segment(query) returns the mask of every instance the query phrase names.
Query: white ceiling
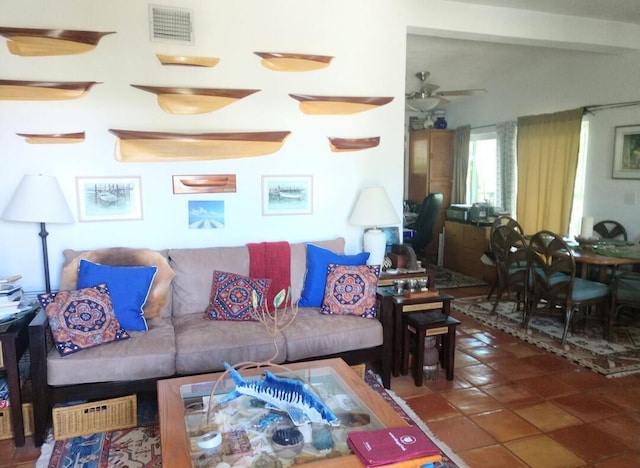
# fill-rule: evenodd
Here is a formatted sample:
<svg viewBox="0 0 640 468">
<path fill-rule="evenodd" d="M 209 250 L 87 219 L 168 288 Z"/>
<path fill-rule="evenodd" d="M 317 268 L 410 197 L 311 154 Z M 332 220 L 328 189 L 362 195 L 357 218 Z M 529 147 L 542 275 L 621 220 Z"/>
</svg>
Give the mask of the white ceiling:
<svg viewBox="0 0 640 468">
<path fill-rule="evenodd" d="M 537 11 L 549 13 L 592 18 L 598 19 L 640 24 L 640 0 L 445 0 L 482 5 Z"/>
<path fill-rule="evenodd" d="M 491 92 L 499 92 L 499 83 L 508 79 L 509 71 L 520 65 L 528 66 L 540 59 L 558 59 L 574 57 L 580 54 L 589 55 L 595 53 L 582 51 L 501 43 L 475 41 L 409 34 L 407 40 L 406 75 L 406 92 L 413 92 L 419 89 L 421 81 L 414 75 L 420 71 L 429 71 L 431 75 L 428 81 L 439 85 L 442 91 L 465 89 L 483 88 Z M 452 2 L 460 2 L 500 7 L 540 11 L 550 13 L 640 24 L 640 0 L 445 0 Z M 473 99 L 468 97 L 453 97 L 451 101 L 458 99 Z"/>
</svg>

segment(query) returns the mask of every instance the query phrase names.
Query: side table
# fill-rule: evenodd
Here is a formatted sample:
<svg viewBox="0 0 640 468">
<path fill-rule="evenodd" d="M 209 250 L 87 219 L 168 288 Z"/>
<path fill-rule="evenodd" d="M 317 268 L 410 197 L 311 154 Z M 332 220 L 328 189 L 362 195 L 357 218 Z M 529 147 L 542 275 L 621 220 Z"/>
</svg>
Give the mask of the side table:
<svg viewBox="0 0 640 468">
<path fill-rule="evenodd" d="M 402 318 L 403 314 L 410 312 L 430 311 L 440 312 L 449 317 L 450 311 L 450 302 L 454 297 L 445 293 L 441 293 L 430 297 L 414 298 L 410 298 L 394 294 L 394 287 L 383 286 L 377 288 L 377 294 L 382 316 L 387 318 L 385 321 L 391 325 L 389 332 L 385 330 L 385 334 L 389 333 L 390 337 L 392 344 L 392 364 L 391 362 L 392 375 L 396 377 L 400 375 L 401 364 L 403 348 L 403 339 Z"/>
<path fill-rule="evenodd" d="M 20 312 L 17 316 L 4 322 L 0 322 L 0 342 L 2 351 L 0 362 L 0 370 L 6 370 L 9 389 L 9 399 L 14 437 L 15 446 L 23 446 L 25 442 L 23 414 L 22 409 L 22 392 L 18 364 L 20 359 L 28 348 L 28 325 L 33 318 L 38 307 L 33 308 Z"/>
<path fill-rule="evenodd" d="M 417 312 L 403 315 L 403 326 L 404 342 L 402 360 L 402 374 L 407 375 L 410 349 L 414 354 L 414 381 L 416 386 L 422 386 L 424 378 L 423 369 L 424 362 L 425 336 L 440 336 L 440 346 L 439 353 L 441 366 L 446 370 L 446 380 L 453 380 L 454 374 L 456 328 L 461 322 L 449 316 L 436 313 Z"/>
</svg>

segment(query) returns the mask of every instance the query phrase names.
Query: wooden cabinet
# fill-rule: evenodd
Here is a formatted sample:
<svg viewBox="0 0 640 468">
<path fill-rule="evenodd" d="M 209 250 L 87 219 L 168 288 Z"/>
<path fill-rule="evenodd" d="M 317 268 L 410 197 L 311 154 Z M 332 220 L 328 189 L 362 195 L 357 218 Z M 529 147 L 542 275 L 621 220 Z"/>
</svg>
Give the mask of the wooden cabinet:
<svg viewBox="0 0 640 468">
<path fill-rule="evenodd" d="M 444 267 L 449 269 L 475 277 L 480 279 L 484 279 L 484 269 L 481 261 L 481 257 L 488 247 L 490 231 L 490 227 L 479 226 L 449 221 L 445 221 L 445 228 L 444 261 Z"/>
<path fill-rule="evenodd" d="M 453 151 L 454 131 L 448 130 L 427 129 L 410 132 L 408 171 L 408 186 L 407 193 L 408 199 L 420 204 L 429 193 L 443 193 L 443 203 L 434 227 L 434 239 L 426 250 L 426 257 L 428 261 L 436 261 L 438 251 L 438 235 L 442 232 L 446 208 L 450 205 L 451 201 L 453 170 Z"/>
</svg>

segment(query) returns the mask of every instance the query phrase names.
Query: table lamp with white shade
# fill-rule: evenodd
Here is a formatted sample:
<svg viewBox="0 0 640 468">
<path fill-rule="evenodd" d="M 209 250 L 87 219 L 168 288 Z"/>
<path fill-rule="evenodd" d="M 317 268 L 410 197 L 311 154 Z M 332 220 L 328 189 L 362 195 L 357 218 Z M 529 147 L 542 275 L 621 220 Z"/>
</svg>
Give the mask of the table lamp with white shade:
<svg viewBox="0 0 640 468">
<path fill-rule="evenodd" d="M 47 294 L 51 292 L 48 255 L 46 238 L 48 234 L 45 223 L 73 223 L 74 219 L 58 182 L 54 176 L 32 175 L 25 175 L 20 183 L 2 214 L 1 218 L 6 221 L 29 222 L 41 223 L 39 235 L 42 240 L 43 261 L 46 289 Z"/>
<path fill-rule="evenodd" d="M 400 220 L 383 186 L 364 187 L 361 191 L 356 202 L 349 221 L 351 225 L 363 226 L 371 228 L 364 233 L 363 240 L 363 250 L 370 253 L 367 265 L 382 265 L 384 260 L 386 245 L 386 237 L 384 232 L 378 227 L 398 224 Z"/>
</svg>

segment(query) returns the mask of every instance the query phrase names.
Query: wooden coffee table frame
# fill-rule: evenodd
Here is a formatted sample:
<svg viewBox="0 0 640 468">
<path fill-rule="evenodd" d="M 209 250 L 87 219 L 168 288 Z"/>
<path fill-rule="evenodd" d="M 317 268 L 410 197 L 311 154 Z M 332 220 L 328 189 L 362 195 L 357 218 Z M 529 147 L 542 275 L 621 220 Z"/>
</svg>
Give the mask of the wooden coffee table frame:
<svg viewBox="0 0 640 468">
<path fill-rule="evenodd" d="M 190 446 L 184 419 L 184 406 L 180 391 L 182 385 L 214 381 L 223 373 L 214 373 L 160 380 L 157 382 L 162 461 L 164 466 L 177 467 L 187 467 L 192 466 Z M 293 371 L 325 367 L 331 367 L 339 376 L 363 402 L 374 415 L 387 427 L 407 426 L 406 422 L 383 400 L 381 396 L 371 389 L 361 377 L 357 374 L 341 358 L 334 358 L 286 365 Z M 332 467 L 364 466 L 354 454 L 342 457 L 325 459 L 303 465 L 311 467 L 331 464 Z M 242 371 L 243 375 L 259 375 L 263 374 L 263 369 L 253 369 Z"/>
</svg>

